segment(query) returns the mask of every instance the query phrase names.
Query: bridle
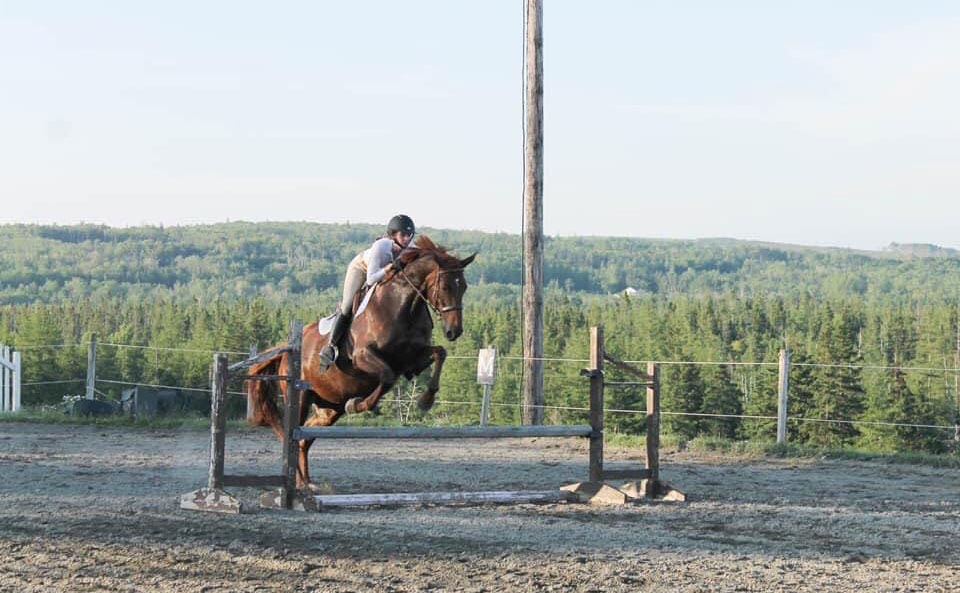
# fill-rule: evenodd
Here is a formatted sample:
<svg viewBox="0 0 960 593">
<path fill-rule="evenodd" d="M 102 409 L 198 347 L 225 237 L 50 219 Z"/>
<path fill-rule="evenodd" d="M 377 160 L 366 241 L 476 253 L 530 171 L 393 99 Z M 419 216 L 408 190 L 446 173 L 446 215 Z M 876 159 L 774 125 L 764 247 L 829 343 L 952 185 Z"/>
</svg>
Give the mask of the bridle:
<svg viewBox="0 0 960 593">
<path fill-rule="evenodd" d="M 400 276 L 413 288 L 419 298 L 425 302 L 438 316 L 448 312 L 462 310 L 463 305 L 452 305 L 439 308 L 429 299 L 423 293 L 409 278 L 402 268 L 399 272 Z M 437 269 L 437 278 L 433 283 L 434 292 L 433 296 L 435 302 L 438 298 L 439 292 L 439 276 L 443 274 L 461 272 L 465 269 L 461 267 L 452 269 Z"/>
</svg>

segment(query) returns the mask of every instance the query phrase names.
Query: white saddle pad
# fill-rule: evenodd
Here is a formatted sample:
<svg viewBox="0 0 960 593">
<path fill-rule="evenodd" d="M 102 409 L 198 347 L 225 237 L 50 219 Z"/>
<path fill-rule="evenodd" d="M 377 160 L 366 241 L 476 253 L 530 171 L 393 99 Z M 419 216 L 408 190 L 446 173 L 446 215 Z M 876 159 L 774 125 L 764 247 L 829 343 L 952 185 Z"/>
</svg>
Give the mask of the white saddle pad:
<svg viewBox="0 0 960 593">
<path fill-rule="evenodd" d="M 323 318 L 319 319 L 317 328 L 320 335 L 324 336 L 329 334 L 332 330 L 333 325 L 336 314 L 335 313 Z"/>
<path fill-rule="evenodd" d="M 379 281 L 378 283 L 372 286 L 366 293 L 361 303 L 356 312 L 355 317 L 359 316 L 365 309 L 367 305 L 373 294 L 379 285 Z"/>
</svg>

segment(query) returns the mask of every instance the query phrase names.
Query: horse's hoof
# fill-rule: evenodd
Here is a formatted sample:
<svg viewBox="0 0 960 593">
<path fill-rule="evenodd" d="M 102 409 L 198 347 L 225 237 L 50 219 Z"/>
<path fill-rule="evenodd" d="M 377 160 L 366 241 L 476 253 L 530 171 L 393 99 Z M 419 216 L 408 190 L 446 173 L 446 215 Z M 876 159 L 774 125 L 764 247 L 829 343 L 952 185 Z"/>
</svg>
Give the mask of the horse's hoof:
<svg viewBox="0 0 960 593">
<path fill-rule="evenodd" d="M 417 399 L 417 405 L 418 409 L 424 412 L 429 411 L 435 403 L 435 393 L 423 392 Z"/>
<path fill-rule="evenodd" d="M 351 399 L 346 402 L 345 407 L 345 412 L 348 414 L 353 414 L 358 413 L 357 406 L 363 401 L 361 397 L 357 397 Z"/>
<path fill-rule="evenodd" d="M 314 494 L 335 494 L 335 490 L 332 484 L 328 482 L 323 482 L 318 484 L 311 482 L 308 486 L 308 491 Z"/>
</svg>

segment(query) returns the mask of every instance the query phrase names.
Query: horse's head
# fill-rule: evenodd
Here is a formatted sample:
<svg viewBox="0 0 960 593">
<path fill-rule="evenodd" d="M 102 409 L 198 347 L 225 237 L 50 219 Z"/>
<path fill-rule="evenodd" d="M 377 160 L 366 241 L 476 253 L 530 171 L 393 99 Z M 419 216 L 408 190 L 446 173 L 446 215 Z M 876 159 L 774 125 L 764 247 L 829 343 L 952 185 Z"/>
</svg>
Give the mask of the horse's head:
<svg viewBox="0 0 960 593">
<path fill-rule="evenodd" d="M 467 285 L 464 275 L 464 268 L 472 262 L 476 255 L 476 253 L 462 260 L 452 257 L 450 261 L 441 263 L 433 274 L 433 287 L 431 291 L 433 295 L 430 299 L 441 317 L 445 337 L 451 341 L 456 340 L 463 332 L 462 317 L 462 301 Z"/>
<path fill-rule="evenodd" d="M 463 304 L 463 296 L 467 288 L 464 272 L 465 267 L 474 260 L 476 253 L 462 260 L 448 253 L 443 249 L 433 244 L 427 236 L 421 235 L 417 240 L 417 248 L 403 254 L 401 259 L 409 259 L 413 261 L 424 262 L 423 290 L 422 295 L 429 305 L 441 318 L 444 336 L 449 340 L 456 340 L 463 332 L 462 314 Z"/>
</svg>

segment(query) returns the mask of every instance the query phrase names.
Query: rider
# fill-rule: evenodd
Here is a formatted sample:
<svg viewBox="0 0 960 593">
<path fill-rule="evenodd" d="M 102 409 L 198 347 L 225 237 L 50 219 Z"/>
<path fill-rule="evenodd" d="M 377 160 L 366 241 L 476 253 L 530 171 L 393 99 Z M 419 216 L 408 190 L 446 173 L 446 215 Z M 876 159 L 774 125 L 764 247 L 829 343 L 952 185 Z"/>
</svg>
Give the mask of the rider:
<svg viewBox="0 0 960 593">
<path fill-rule="evenodd" d="M 365 284 L 371 286 L 382 279 L 390 269 L 398 271 L 403 267 L 401 261 L 397 257 L 401 251 L 410 245 L 415 233 L 415 226 L 413 220 L 405 214 L 397 214 L 388 222 L 386 235 L 376 241 L 367 249 L 356 256 L 349 265 L 344 282 L 342 298 L 337 310 L 329 341 L 320 352 L 321 368 L 325 370 L 336 359 L 338 351 L 337 346 L 349 330 L 352 319 L 352 303 L 357 291 Z"/>
</svg>

